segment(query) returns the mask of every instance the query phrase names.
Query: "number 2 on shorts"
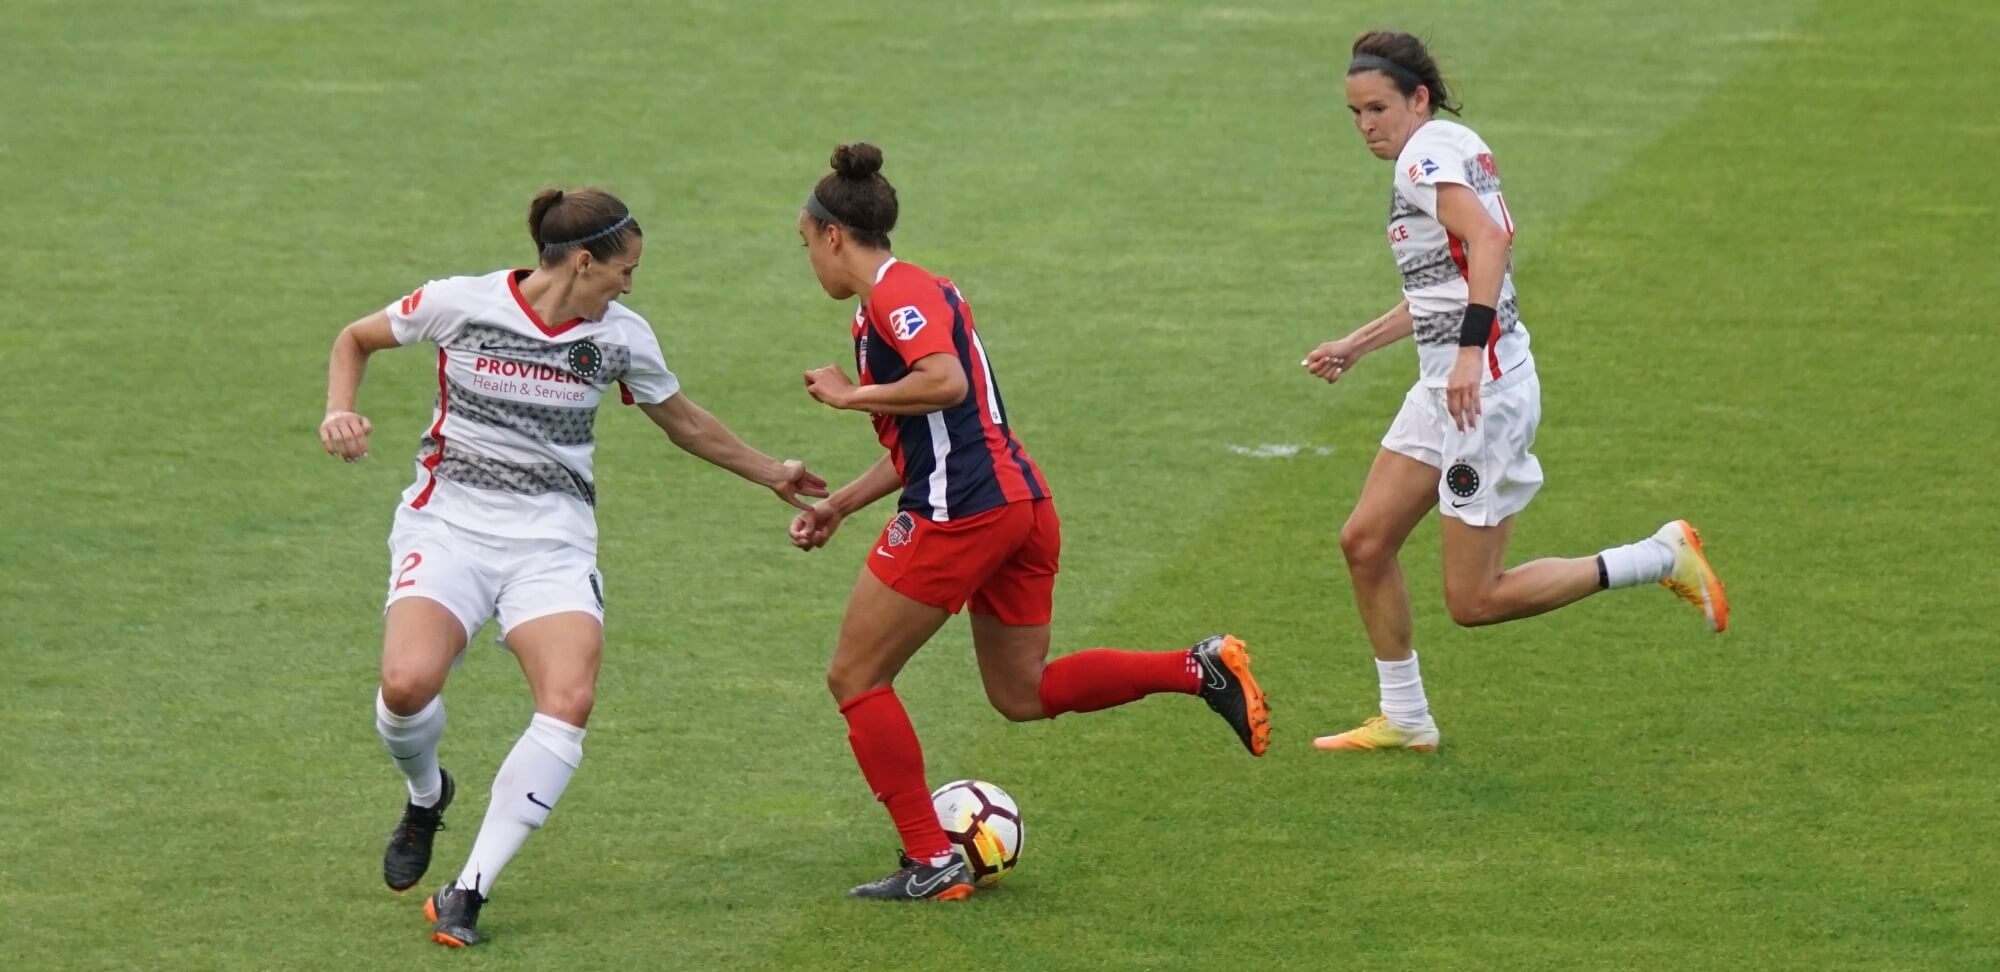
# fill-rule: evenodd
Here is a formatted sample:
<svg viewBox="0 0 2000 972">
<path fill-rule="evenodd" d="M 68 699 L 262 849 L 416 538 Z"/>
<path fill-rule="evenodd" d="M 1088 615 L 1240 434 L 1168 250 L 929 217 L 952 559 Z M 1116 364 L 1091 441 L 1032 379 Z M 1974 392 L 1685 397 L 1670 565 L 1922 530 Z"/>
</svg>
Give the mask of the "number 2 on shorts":
<svg viewBox="0 0 2000 972">
<path fill-rule="evenodd" d="M 392 591 L 415 585 L 415 580 L 406 579 L 405 575 L 422 563 L 422 554 L 413 551 L 406 555 L 401 564 L 392 587 Z"/>
</svg>

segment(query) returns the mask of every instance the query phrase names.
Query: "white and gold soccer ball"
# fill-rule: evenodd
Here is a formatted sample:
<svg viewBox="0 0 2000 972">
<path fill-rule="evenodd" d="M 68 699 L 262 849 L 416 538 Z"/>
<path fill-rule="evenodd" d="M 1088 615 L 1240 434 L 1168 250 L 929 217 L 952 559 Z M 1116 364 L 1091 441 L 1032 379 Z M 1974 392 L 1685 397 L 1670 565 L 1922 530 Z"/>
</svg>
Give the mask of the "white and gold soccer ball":
<svg viewBox="0 0 2000 972">
<path fill-rule="evenodd" d="M 1017 865 L 1022 849 L 1025 831 L 1018 804 L 1005 791 L 993 784 L 981 780 L 963 779 L 944 784 L 932 792 L 932 802 L 940 824 L 969 867 L 978 886 L 991 888 L 996 885 Z"/>
</svg>

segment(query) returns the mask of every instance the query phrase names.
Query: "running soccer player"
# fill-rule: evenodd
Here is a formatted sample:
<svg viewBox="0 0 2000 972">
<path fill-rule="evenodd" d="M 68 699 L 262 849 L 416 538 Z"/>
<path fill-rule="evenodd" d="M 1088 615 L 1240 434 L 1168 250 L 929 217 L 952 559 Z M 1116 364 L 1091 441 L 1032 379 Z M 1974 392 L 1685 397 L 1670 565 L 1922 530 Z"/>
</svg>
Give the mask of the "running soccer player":
<svg viewBox="0 0 2000 972">
<path fill-rule="evenodd" d="M 1048 662 L 1053 587 L 1060 553 L 1060 525 L 1047 481 L 1016 436 L 967 300 L 951 282 L 891 255 L 889 235 L 899 216 L 895 190 L 880 173 L 882 154 L 874 145 L 841 145 L 805 203 L 797 225 L 819 284 L 835 300 L 859 298 L 851 326 L 859 385 L 833 364 L 804 373 L 807 393 L 833 408 L 868 412 L 887 455 L 860 477 L 793 520 L 791 538 L 803 550 L 823 546 L 845 518 L 893 492 L 899 507 L 872 546 L 850 598 L 827 677 L 863 776 L 892 818 L 903 843 L 898 870 L 849 891 L 853 897 L 898 900 L 960 900 L 975 888 L 934 814 L 917 735 L 892 683 L 900 669 L 950 617 L 970 602 L 973 640 L 985 691 L 993 707 L 1012 721 L 1030 721 L 1118 706 L 1155 693 L 1200 694 L 1254 756 L 1263 754 L 1268 742 L 1268 710 L 1240 640 L 1212 635 L 1187 649 L 1151 652 L 1093 648 Z"/>
<path fill-rule="evenodd" d="M 1433 58 L 1420 40 L 1406 33 L 1373 31 L 1357 38 L 1346 75 L 1346 101 L 1371 154 L 1394 163 L 1387 238 L 1402 275 L 1404 300 L 1375 320 L 1310 352 L 1302 365 L 1329 384 L 1345 376 L 1364 355 L 1414 335 L 1421 372 L 1384 439 L 1340 539 L 1363 623 L 1375 651 L 1380 682 L 1380 712 L 1357 728 L 1315 740 L 1320 750 L 1436 749 L 1441 734 L 1429 711 L 1412 642 L 1411 607 L 1397 555 L 1414 526 L 1435 507 L 1441 512 L 1445 599 L 1453 621 L 1469 627 L 1539 615 L 1605 589 L 1660 582 L 1700 609 L 1714 632 L 1726 629 L 1729 604 L 1694 529 L 1685 519 L 1667 523 L 1650 537 L 1588 557 L 1539 559 L 1507 570 L 1503 563 L 1514 520 L 1543 483 L 1542 469 L 1530 450 L 1540 416 L 1539 381 L 1511 279 L 1511 243 L 1515 230 L 1492 151 L 1470 128 L 1435 116 L 1440 109 L 1457 114 Z"/>
<path fill-rule="evenodd" d="M 616 300 L 630 291 L 644 240 L 627 206 L 606 191 L 542 192 L 532 203 L 527 223 L 539 255 L 538 267 L 435 280 L 344 329 L 333 343 L 321 440 L 326 452 L 352 462 L 368 454 L 371 425 L 354 407 L 369 354 L 422 341 L 437 345 L 438 397 L 417 457 L 415 481 L 404 491 L 394 517 L 376 729 L 407 781 L 407 804 L 383 855 L 383 879 L 399 893 L 415 885 L 429 869 L 435 832 L 454 797 L 455 781 L 437 762 L 445 718 L 441 689 L 472 636 L 497 613 L 502 639 L 523 668 L 536 705 L 528 730 L 498 769 L 487 812 L 463 871 L 424 903 L 435 942 L 457 948 L 477 944 L 479 913 L 503 867 L 554 809 L 579 763 L 601 655 L 604 590 L 596 562 L 592 431 L 599 403 L 610 393 L 638 406 L 680 448 L 771 490 L 784 501 L 808 509 L 801 496 L 826 497 L 825 483 L 796 461 L 779 461 L 752 449 L 682 392 L 647 321 Z"/>
</svg>

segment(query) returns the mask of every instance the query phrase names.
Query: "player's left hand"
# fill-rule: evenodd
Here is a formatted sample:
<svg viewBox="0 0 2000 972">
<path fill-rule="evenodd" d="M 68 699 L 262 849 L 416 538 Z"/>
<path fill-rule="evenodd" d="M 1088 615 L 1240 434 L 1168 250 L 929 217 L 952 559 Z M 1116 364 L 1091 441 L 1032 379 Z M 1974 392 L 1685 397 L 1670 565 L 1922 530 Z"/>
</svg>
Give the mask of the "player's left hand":
<svg viewBox="0 0 2000 972">
<path fill-rule="evenodd" d="M 785 460 L 780 463 L 778 478 L 767 485 L 780 499 L 802 510 L 809 510 L 813 507 L 799 497 L 824 498 L 829 496 L 828 485 L 824 479 L 808 470 L 800 460 Z"/>
<path fill-rule="evenodd" d="M 1461 347 L 1447 382 L 1447 409 L 1460 433 L 1475 428 L 1481 412 L 1481 393 L 1483 382 L 1481 371 L 1484 348 L 1476 347 Z"/>
<path fill-rule="evenodd" d="M 856 386 L 836 364 L 829 364 L 822 367 L 805 372 L 803 376 L 806 389 L 813 398 L 835 408 L 846 408 Z"/>
</svg>

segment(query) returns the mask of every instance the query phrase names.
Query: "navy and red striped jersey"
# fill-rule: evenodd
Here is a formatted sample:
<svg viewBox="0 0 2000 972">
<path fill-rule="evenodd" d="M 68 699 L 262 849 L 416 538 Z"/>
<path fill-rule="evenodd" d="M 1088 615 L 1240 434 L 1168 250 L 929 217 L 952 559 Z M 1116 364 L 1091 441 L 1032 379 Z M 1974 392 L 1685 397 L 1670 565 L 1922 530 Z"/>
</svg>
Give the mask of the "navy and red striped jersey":
<svg viewBox="0 0 2000 972">
<path fill-rule="evenodd" d="M 993 371 L 977 333 L 970 307 L 951 281 L 937 277 L 914 265 L 892 259 L 880 270 L 868 299 L 859 306 L 852 325 L 860 383 L 891 384 L 905 377 L 917 361 L 932 354 L 953 354 L 969 379 L 966 399 L 938 412 L 908 416 L 873 414 L 880 443 L 889 450 L 905 486 L 898 507 L 943 523 L 1015 502 L 1046 498 L 1051 494 L 1042 474 L 1011 429 Z"/>
</svg>

